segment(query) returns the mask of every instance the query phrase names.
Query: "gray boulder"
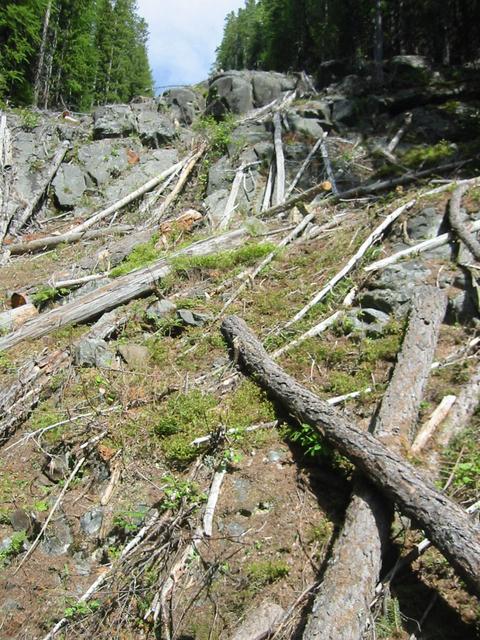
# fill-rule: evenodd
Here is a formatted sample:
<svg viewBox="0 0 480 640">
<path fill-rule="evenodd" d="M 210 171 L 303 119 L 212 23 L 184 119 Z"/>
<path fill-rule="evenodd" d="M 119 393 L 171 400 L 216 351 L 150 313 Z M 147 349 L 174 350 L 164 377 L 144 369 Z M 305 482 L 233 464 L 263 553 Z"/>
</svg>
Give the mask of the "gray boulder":
<svg viewBox="0 0 480 640">
<path fill-rule="evenodd" d="M 93 134 L 95 139 L 126 137 L 135 132 L 136 128 L 135 116 L 129 105 L 108 105 L 97 108 L 93 115 Z"/>
<path fill-rule="evenodd" d="M 207 195 L 210 195 L 220 189 L 229 189 L 234 177 L 234 172 L 232 164 L 227 156 L 223 156 L 210 166 L 208 173 Z"/>
<path fill-rule="evenodd" d="M 147 110 L 142 110 L 137 113 L 137 118 L 136 129 L 143 144 L 148 147 L 157 149 L 173 140 L 176 136 L 176 132 L 169 119 L 165 116 L 155 111 Z"/>
<path fill-rule="evenodd" d="M 167 91 L 163 94 L 162 99 L 168 107 L 173 117 L 178 120 L 180 124 L 188 126 L 192 123 L 196 115 L 203 111 L 205 107 L 205 98 L 200 94 L 187 87 L 173 88 Z"/>
<path fill-rule="evenodd" d="M 141 160 L 143 155 L 141 146 L 136 140 L 103 139 L 81 146 L 78 152 L 78 158 L 84 169 L 91 178 L 95 185 L 101 185 L 118 176 L 130 166 L 129 157 L 129 151 L 138 154 Z"/>
<path fill-rule="evenodd" d="M 392 82 L 397 86 L 409 86 L 428 83 L 432 76 L 432 71 L 430 62 L 424 56 L 416 55 L 397 55 L 390 59 L 387 64 L 387 69 L 391 76 Z"/>
<path fill-rule="evenodd" d="M 229 189 L 221 189 L 216 191 L 211 194 L 204 200 L 203 204 L 211 221 L 213 225 L 220 220 L 224 212 L 227 202 L 229 195 Z"/>
<path fill-rule="evenodd" d="M 107 343 L 104 340 L 95 338 L 87 338 L 82 340 L 76 345 L 74 355 L 74 361 L 77 366 L 103 368 L 101 367 L 110 368 L 114 363 L 114 356 L 113 352 L 109 350 Z"/>
<path fill-rule="evenodd" d="M 363 308 L 369 308 L 378 309 L 388 314 L 392 313 L 397 317 L 403 317 L 407 312 L 413 295 L 418 285 L 425 284 L 431 272 L 423 263 L 417 260 L 410 260 L 386 268 L 374 276 L 367 289 L 358 296 L 358 301 Z"/>
<path fill-rule="evenodd" d="M 302 133 L 307 136 L 317 139 L 323 135 L 323 128 L 318 120 L 313 118 L 305 118 L 300 116 L 295 113 L 288 113 L 288 122 L 293 131 Z"/>
<path fill-rule="evenodd" d="M 267 129 L 264 123 L 248 122 L 236 127 L 230 136 L 230 142 L 228 146 L 228 151 L 230 156 L 234 155 L 239 149 L 248 146 L 252 146 L 260 142 L 271 142 L 272 138 L 272 134 Z"/>
<path fill-rule="evenodd" d="M 239 628 L 232 637 L 232 640 L 251 640 L 255 638 L 266 637 L 282 619 L 285 613 L 282 607 L 272 602 L 265 602 L 252 610 L 247 616 Z"/>
<path fill-rule="evenodd" d="M 177 316 L 185 325 L 197 327 L 202 326 L 214 318 L 210 314 L 206 314 L 193 311 L 186 309 L 177 309 Z"/>
<path fill-rule="evenodd" d="M 249 75 L 241 72 L 232 71 L 215 78 L 209 88 L 208 105 L 218 102 L 224 106 L 226 110 L 238 114 L 243 114 L 253 109 L 254 105 L 252 84 Z"/>
<path fill-rule="evenodd" d="M 414 216 L 408 219 L 407 226 L 407 231 L 410 238 L 416 243 L 425 240 L 434 238 L 448 231 L 448 226 L 445 221 L 443 213 L 439 213 L 434 207 L 426 207 Z M 452 245 L 447 244 L 440 247 L 424 252 L 423 256 L 445 259 L 451 259 L 453 255 L 454 250 Z"/>
<path fill-rule="evenodd" d="M 161 320 L 176 311 L 176 305 L 168 299 L 163 299 L 152 303 L 148 307 L 146 311 L 146 315 L 147 319 L 154 321 Z"/>
<path fill-rule="evenodd" d="M 104 511 L 102 507 L 96 507 L 89 511 L 84 514 L 80 519 L 80 526 L 83 532 L 89 535 L 93 535 L 99 531 L 103 523 Z"/>
<path fill-rule="evenodd" d="M 52 182 L 55 200 L 58 207 L 63 210 L 71 210 L 78 204 L 87 187 L 83 171 L 76 165 L 69 164 L 61 166 Z"/>
<path fill-rule="evenodd" d="M 262 107 L 279 98 L 282 94 L 295 88 L 297 82 L 296 78 L 279 73 L 262 71 L 252 71 L 251 78 L 253 93 L 255 107 Z"/>
<path fill-rule="evenodd" d="M 53 519 L 45 533 L 43 541 L 41 544 L 42 550 L 49 555 L 54 556 L 60 556 L 66 554 L 73 542 L 73 538 L 71 530 L 67 520 L 64 514 L 58 515 L 57 511 L 57 516 Z"/>
</svg>

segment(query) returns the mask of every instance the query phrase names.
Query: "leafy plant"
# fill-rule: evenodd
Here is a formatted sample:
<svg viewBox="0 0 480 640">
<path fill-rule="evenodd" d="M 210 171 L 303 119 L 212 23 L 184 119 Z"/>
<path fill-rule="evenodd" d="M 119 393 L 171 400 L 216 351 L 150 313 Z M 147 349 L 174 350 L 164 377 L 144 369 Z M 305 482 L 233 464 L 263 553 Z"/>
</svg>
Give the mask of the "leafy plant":
<svg viewBox="0 0 480 640">
<path fill-rule="evenodd" d="M 20 553 L 23 549 L 23 545 L 27 538 L 26 531 L 20 531 L 13 534 L 9 545 L 7 548 L 0 550 L 0 567 L 4 567 L 10 559 L 14 557 Z"/>
<path fill-rule="evenodd" d="M 199 490 L 198 485 L 190 481 L 182 480 L 170 475 L 164 478 L 166 485 L 164 491 L 165 496 L 162 505 L 162 510 L 177 510 L 183 505 L 191 507 L 196 507 L 206 500 L 206 495 Z"/>
<path fill-rule="evenodd" d="M 59 297 L 62 296 L 68 295 L 70 291 L 66 288 L 43 287 L 36 292 L 36 293 L 32 295 L 32 302 L 37 306 L 43 307 L 49 302 L 53 301 Z"/>
<path fill-rule="evenodd" d="M 83 601 L 77 602 L 68 607 L 64 611 L 64 617 L 70 619 L 74 618 L 88 615 L 93 613 L 98 610 L 101 606 L 100 601 L 96 600 L 92 600 L 87 602 Z"/>
<path fill-rule="evenodd" d="M 213 116 L 205 116 L 196 121 L 192 128 L 199 133 L 203 134 L 210 144 L 210 149 L 212 153 L 218 156 L 224 155 L 231 140 L 231 133 L 235 126 L 235 117 L 231 115 L 227 115 L 223 120 L 217 122 Z"/>
</svg>

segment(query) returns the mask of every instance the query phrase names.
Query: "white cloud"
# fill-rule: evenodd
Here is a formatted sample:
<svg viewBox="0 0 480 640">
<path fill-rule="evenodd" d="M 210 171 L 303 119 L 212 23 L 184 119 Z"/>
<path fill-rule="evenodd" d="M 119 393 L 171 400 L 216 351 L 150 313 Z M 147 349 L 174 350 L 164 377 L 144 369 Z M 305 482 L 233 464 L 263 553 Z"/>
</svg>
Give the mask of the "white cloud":
<svg viewBox="0 0 480 640">
<path fill-rule="evenodd" d="M 157 86 L 172 84 L 191 84 L 206 79 L 210 68 L 215 58 L 215 50 L 221 42 L 225 17 L 231 11 L 244 6 L 244 0 L 138 0 L 139 14 L 145 18 L 149 26 L 150 35 L 149 42 L 149 57 Z"/>
</svg>

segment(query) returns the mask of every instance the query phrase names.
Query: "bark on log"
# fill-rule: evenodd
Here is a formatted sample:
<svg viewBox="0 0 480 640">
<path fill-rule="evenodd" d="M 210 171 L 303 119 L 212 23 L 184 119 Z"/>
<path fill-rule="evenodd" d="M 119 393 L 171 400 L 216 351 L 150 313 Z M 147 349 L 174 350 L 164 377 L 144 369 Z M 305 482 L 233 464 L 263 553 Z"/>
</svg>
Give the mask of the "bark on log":
<svg viewBox="0 0 480 640">
<path fill-rule="evenodd" d="M 161 259 L 150 266 L 137 270 L 91 292 L 61 307 L 52 310 L 25 324 L 17 331 L 0 338 L 0 351 L 8 349 L 26 339 L 34 339 L 44 336 L 61 327 L 68 325 L 81 323 L 98 316 L 136 298 L 146 295 L 154 290 L 158 281 L 170 273 L 172 268 L 168 260 Z M 204 255 L 218 251 L 232 248 L 243 244 L 248 233 L 245 227 L 241 229 L 197 242 L 174 254 L 170 257 L 183 256 Z"/>
<path fill-rule="evenodd" d="M 256 382 L 274 397 L 294 416 L 301 422 L 309 424 L 315 428 L 343 455 L 347 457 L 390 499 L 395 502 L 402 513 L 416 521 L 432 541 L 445 556 L 472 590 L 480 595 L 480 544 L 479 527 L 471 521 L 462 509 L 428 483 L 419 471 L 385 446 L 371 434 L 364 432 L 340 413 L 299 384 L 270 359 L 260 342 L 256 339 L 242 320 L 233 316 L 226 318 L 222 325 L 222 332 L 239 361 L 254 377 Z"/>
<path fill-rule="evenodd" d="M 311 616 L 305 629 L 303 640 L 361 640 L 369 617 L 369 607 L 374 597 L 381 570 L 383 555 L 388 543 L 392 511 L 381 494 L 362 478 L 357 478 L 342 530 L 334 545 L 331 558 L 316 596 Z M 416 421 L 426 382 L 428 378 L 441 323 L 445 312 L 447 301 L 446 295 L 434 287 L 423 287 L 417 293 L 412 306 L 408 327 L 391 381 L 383 400 L 374 430 L 375 436 L 380 437 L 379 428 L 383 429 L 381 438 L 393 451 L 400 452 L 401 448 L 397 433 L 397 419 L 400 414 L 404 433 L 408 434 Z"/>
<path fill-rule="evenodd" d="M 463 196 L 467 191 L 470 185 L 462 185 L 455 190 L 451 197 L 449 208 L 449 220 L 452 228 L 459 238 L 469 250 L 477 262 L 480 261 L 480 244 L 476 238 L 467 229 L 460 213 L 461 201 Z"/>
<path fill-rule="evenodd" d="M 70 146 L 70 141 L 64 141 L 54 157 L 46 177 L 41 187 L 35 195 L 30 203 L 18 217 L 15 217 L 11 225 L 12 232 L 17 233 L 21 230 L 34 214 L 39 207 L 45 195 L 50 184 L 54 178 Z"/>
<path fill-rule="evenodd" d="M 327 133 L 323 133 L 319 139 L 318 139 L 300 168 L 291 184 L 286 191 L 285 198 L 288 199 L 292 193 L 303 174 L 310 163 L 313 157 L 326 138 Z"/>
<path fill-rule="evenodd" d="M 130 225 L 118 225 L 97 230 L 93 230 L 73 233 L 71 231 L 61 235 L 48 236 L 27 242 L 14 244 L 5 245 L 11 255 L 22 255 L 28 253 L 34 253 L 53 248 L 61 244 L 69 244 L 84 240 L 91 240 L 110 235 L 121 235 L 130 233 L 135 228 Z"/>
<path fill-rule="evenodd" d="M 408 448 L 413 435 L 412 428 L 415 424 L 430 372 L 441 324 L 444 318 L 448 300 L 446 294 L 434 287 L 422 286 L 416 292 L 412 314 L 392 378 L 382 401 L 382 407 L 375 424 L 375 435 L 388 446 L 399 452 L 402 443 Z"/>
</svg>

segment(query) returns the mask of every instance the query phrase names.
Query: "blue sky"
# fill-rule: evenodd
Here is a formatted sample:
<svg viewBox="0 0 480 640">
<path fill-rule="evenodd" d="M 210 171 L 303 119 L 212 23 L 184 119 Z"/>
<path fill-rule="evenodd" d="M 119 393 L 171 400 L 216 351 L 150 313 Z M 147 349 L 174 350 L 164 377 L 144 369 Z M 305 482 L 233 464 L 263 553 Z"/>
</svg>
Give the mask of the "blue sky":
<svg viewBox="0 0 480 640">
<path fill-rule="evenodd" d="M 215 58 L 215 50 L 221 41 L 225 17 L 230 11 L 235 10 L 244 5 L 244 0 L 137 0 L 140 15 L 146 19 L 150 29 L 149 48 L 149 57 L 158 93 L 162 85 L 181 84 L 192 84 L 207 78 L 209 70 Z"/>
</svg>

